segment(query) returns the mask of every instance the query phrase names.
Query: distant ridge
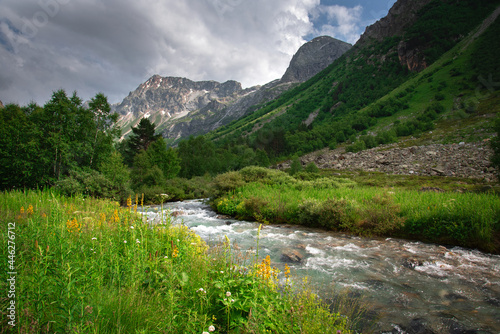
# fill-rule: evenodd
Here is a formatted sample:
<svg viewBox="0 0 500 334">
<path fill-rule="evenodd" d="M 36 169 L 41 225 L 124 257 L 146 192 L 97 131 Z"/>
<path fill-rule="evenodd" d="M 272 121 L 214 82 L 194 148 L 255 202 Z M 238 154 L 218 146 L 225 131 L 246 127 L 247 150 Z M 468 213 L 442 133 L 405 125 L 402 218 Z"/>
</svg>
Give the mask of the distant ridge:
<svg viewBox="0 0 500 334">
<path fill-rule="evenodd" d="M 319 36 L 301 46 L 292 59 L 288 68 L 280 81 L 281 83 L 292 82 L 304 82 L 308 80 L 332 63 L 350 49 L 353 45 L 328 36 Z"/>
</svg>

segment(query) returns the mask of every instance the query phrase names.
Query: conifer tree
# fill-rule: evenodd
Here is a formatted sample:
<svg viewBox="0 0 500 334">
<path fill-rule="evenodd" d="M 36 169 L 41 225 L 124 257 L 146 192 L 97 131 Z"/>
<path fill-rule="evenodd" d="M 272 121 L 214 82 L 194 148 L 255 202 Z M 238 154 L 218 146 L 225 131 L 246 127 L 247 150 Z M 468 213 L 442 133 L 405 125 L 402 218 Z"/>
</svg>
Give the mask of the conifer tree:
<svg viewBox="0 0 500 334">
<path fill-rule="evenodd" d="M 162 136 L 155 134 L 155 125 L 146 118 L 142 118 L 137 126 L 132 128 L 132 133 L 127 142 L 125 148 L 124 156 L 126 163 L 130 166 L 132 166 L 134 159 L 135 155 L 142 151 L 146 151 L 152 143 Z"/>
</svg>

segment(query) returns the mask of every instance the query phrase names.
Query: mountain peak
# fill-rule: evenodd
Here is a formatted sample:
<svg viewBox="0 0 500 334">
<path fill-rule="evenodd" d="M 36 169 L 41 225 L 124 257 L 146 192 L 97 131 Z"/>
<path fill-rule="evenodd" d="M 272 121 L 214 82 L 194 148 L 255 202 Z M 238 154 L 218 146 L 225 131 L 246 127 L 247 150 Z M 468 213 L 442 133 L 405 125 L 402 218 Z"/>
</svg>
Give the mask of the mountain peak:
<svg viewBox="0 0 500 334">
<path fill-rule="evenodd" d="M 287 70 L 281 79 L 281 83 L 294 82 L 302 82 L 306 81 L 318 73 L 325 68 L 351 48 L 353 45 L 328 36 L 319 36 L 301 46 L 297 52 L 293 57 Z"/>
<path fill-rule="evenodd" d="M 417 19 L 417 14 L 419 10 L 432 1 L 433 0 L 398 0 L 391 8 L 386 16 L 382 18 L 373 24 L 367 27 L 356 44 L 356 47 L 359 47 L 374 39 L 380 42 L 385 38 L 394 36 L 401 35 L 406 28 L 414 23 Z"/>
</svg>

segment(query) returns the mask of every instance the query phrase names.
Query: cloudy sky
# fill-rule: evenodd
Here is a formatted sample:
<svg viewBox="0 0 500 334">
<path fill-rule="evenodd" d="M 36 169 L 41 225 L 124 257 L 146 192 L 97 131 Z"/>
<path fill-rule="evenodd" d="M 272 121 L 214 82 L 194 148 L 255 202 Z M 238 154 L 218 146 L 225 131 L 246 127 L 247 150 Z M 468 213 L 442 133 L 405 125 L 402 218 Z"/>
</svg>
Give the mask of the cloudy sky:
<svg viewBox="0 0 500 334">
<path fill-rule="evenodd" d="M 63 88 L 69 93 L 76 91 L 85 101 L 102 91 L 112 103 L 119 102 L 131 91 L 154 74 L 186 77 L 193 80 L 240 81 L 245 88 L 282 77 L 292 56 L 304 42 L 321 35 L 328 35 L 354 44 L 366 27 L 387 14 L 395 0 L 141 0 L 1 0 L 0 5 L 0 101 L 25 105 L 32 101 L 43 105 L 49 100 L 53 91 Z"/>
</svg>

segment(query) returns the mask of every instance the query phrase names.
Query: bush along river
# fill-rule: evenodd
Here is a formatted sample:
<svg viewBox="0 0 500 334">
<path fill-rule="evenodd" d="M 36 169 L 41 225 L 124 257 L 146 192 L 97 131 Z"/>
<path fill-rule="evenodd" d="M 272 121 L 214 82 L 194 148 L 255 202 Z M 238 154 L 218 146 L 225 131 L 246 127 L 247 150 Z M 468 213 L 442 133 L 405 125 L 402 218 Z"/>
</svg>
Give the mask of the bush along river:
<svg viewBox="0 0 500 334">
<path fill-rule="evenodd" d="M 282 270 L 287 262 L 296 281 L 305 276 L 316 291 L 326 300 L 340 291 L 348 290 L 348 296 L 361 299 L 369 305 L 368 317 L 376 323 L 370 328 L 376 333 L 407 333 L 411 334 L 448 333 L 500 333 L 500 256 L 457 247 L 449 248 L 442 246 L 396 239 L 364 238 L 290 225 L 264 225 L 261 230 L 259 242 L 259 260 L 270 254 L 272 265 Z M 164 210 L 175 216 L 174 223 L 183 223 L 197 233 L 209 244 L 219 242 L 226 236 L 243 252 L 255 252 L 259 224 L 220 217 L 201 200 L 164 204 Z M 145 216 L 151 223 L 160 222 L 160 207 L 148 207 Z"/>
</svg>

